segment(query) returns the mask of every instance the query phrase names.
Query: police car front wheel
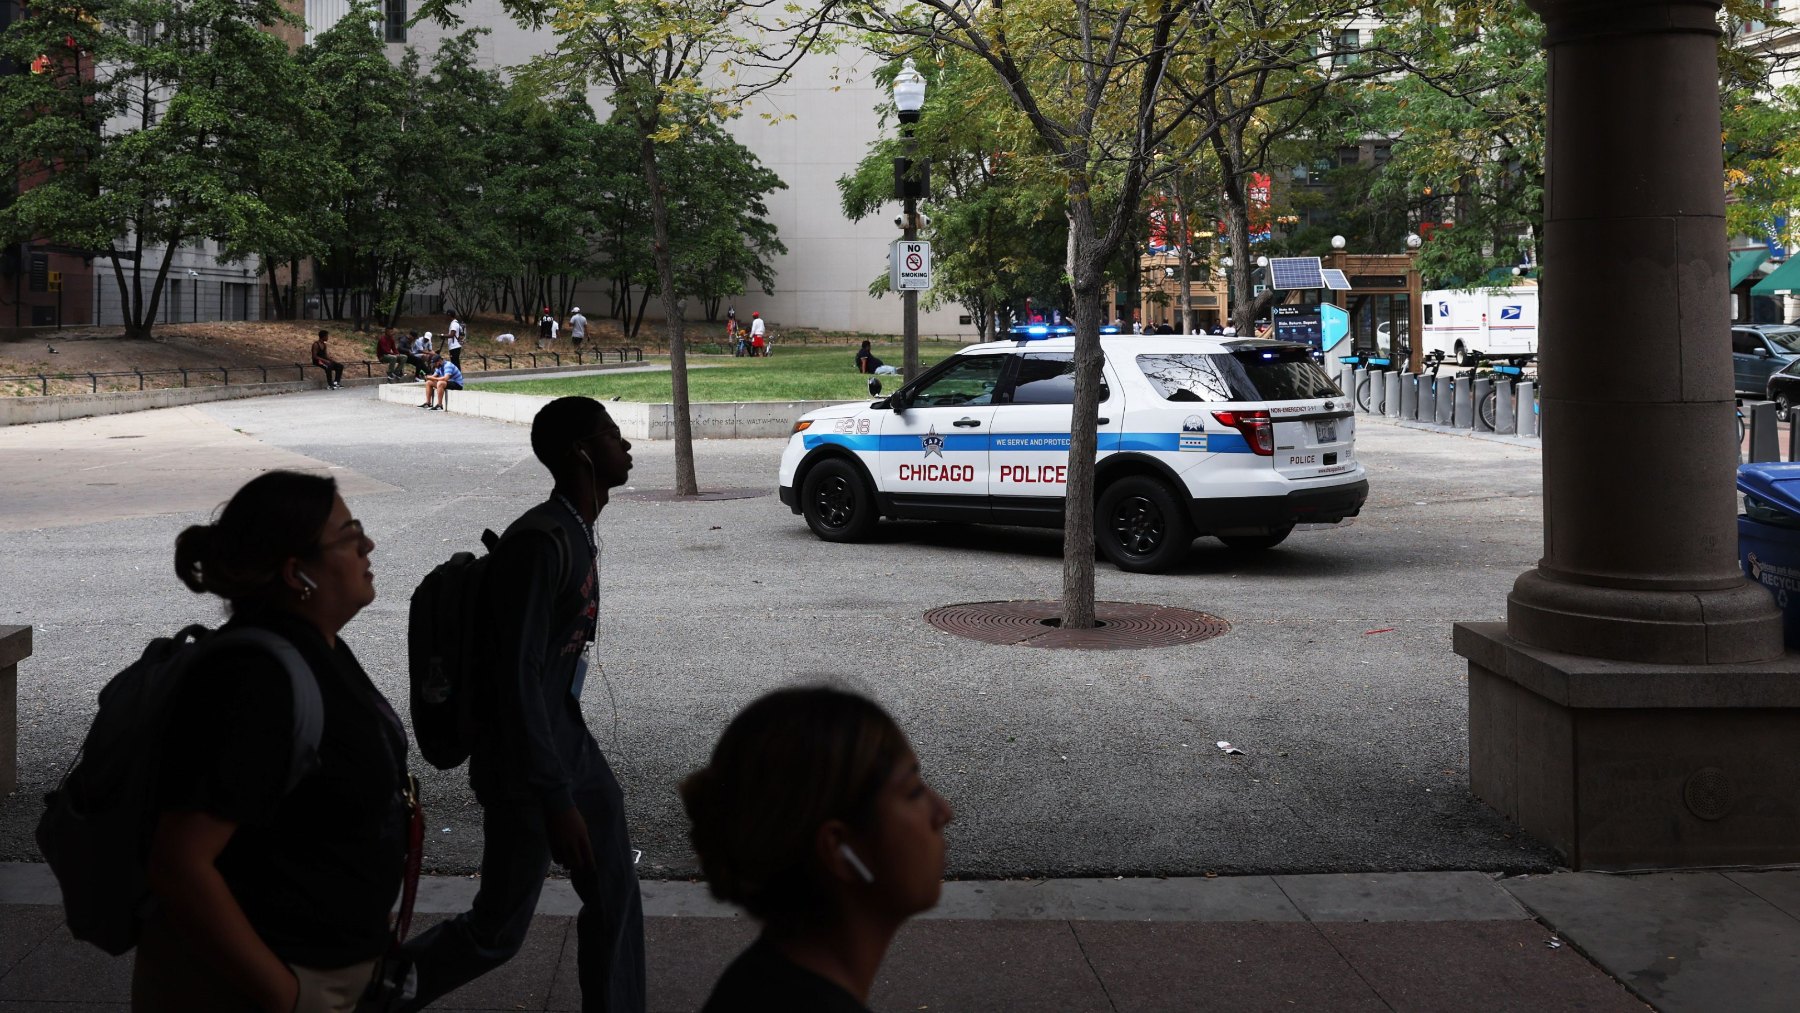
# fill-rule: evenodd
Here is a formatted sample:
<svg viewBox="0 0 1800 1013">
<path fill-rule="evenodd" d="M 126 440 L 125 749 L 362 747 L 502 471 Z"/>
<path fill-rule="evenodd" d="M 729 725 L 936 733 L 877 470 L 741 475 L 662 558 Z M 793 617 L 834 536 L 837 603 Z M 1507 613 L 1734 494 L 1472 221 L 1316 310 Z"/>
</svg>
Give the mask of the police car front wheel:
<svg viewBox="0 0 1800 1013">
<path fill-rule="evenodd" d="M 802 513 L 812 531 L 821 539 L 840 542 L 862 540 L 871 534 L 878 520 L 878 514 L 868 484 L 855 466 L 845 461 L 833 459 L 820 462 L 808 472 L 802 487 Z"/>
<path fill-rule="evenodd" d="M 1184 558 L 1192 546 L 1194 531 L 1182 503 L 1163 482 L 1144 476 L 1130 476 L 1111 484 L 1100 496 L 1095 522 L 1096 539 L 1103 554 L 1121 570 L 1152 573 L 1166 570 Z"/>
</svg>

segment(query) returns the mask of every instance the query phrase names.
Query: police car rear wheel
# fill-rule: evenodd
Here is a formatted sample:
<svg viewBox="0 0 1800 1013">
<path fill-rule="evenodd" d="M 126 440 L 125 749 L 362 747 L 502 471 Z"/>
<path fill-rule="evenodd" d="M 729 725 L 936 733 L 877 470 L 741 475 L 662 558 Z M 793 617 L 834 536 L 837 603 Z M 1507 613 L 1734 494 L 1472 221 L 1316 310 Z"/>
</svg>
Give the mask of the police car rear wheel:
<svg viewBox="0 0 1800 1013">
<path fill-rule="evenodd" d="M 811 530 L 821 539 L 841 542 L 863 540 L 873 531 L 878 518 L 867 484 L 854 466 L 841 460 L 828 460 L 820 463 L 808 473 L 802 488 L 803 514 Z"/>
<path fill-rule="evenodd" d="M 1132 572 L 1162 572 L 1183 559 L 1191 547 L 1194 536 L 1188 519 L 1179 501 L 1164 483 L 1144 476 L 1131 476 L 1120 480 L 1107 488 L 1100 498 L 1096 518 L 1096 539 L 1103 554 L 1120 569 Z"/>
<path fill-rule="evenodd" d="M 1280 544 L 1293 531 L 1293 525 L 1288 526 L 1265 534 L 1251 535 L 1221 535 L 1217 536 L 1226 546 L 1234 550 L 1255 551 L 1270 549 Z"/>
</svg>

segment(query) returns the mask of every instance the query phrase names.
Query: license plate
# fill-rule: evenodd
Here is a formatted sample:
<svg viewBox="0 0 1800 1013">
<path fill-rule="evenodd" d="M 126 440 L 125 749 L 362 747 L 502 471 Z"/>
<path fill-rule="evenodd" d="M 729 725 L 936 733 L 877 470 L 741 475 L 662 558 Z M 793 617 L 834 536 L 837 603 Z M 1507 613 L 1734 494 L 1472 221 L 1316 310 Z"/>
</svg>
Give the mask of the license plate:
<svg viewBox="0 0 1800 1013">
<path fill-rule="evenodd" d="M 1336 420 L 1315 422 L 1316 436 L 1316 441 L 1321 444 L 1328 444 L 1338 442 Z"/>
</svg>

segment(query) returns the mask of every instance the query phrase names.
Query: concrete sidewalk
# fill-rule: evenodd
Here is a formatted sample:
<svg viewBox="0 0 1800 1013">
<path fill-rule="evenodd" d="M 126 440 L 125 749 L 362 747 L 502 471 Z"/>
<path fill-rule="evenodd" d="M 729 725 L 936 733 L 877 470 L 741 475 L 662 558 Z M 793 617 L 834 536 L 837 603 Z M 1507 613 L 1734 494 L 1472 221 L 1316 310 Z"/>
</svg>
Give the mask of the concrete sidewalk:
<svg viewBox="0 0 1800 1013">
<path fill-rule="evenodd" d="M 1476 872 L 1343 874 L 1192 879 L 963 881 L 947 884 L 940 908 L 906 926 L 890 953 L 870 1004 L 875 1010 L 1167 1011 L 1352 1010 L 1595 1010 L 1739 1011 L 1792 1010 L 1800 993 L 1800 872 L 1782 870 L 1621 876 L 1567 873 L 1503 879 Z M 43 865 L 0 865 L 0 1012 L 124 1009 L 131 964 L 71 940 L 61 926 L 55 886 Z M 651 1008 L 660 1011 L 696 1010 L 725 965 L 755 934 L 755 924 L 711 900 L 699 883 L 645 881 Z M 482 1010 L 577 1010 L 572 890 L 552 882 L 524 950 L 510 965 L 446 998 L 435 1008 Z M 432 877 L 422 884 L 417 930 L 467 905 L 473 880 Z"/>
</svg>

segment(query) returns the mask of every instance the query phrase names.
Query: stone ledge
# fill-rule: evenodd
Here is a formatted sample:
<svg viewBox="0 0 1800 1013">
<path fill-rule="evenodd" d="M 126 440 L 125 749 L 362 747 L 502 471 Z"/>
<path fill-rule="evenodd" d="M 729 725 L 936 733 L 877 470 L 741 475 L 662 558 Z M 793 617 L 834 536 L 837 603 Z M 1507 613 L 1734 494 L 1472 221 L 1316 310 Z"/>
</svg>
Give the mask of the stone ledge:
<svg viewBox="0 0 1800 1013">
<path fill-rule="evenodd" d="M 1510 638 L 1505 622 L 1455 623 L 1452 647 L 1456 654 L 1556 705 L 1577 709 L 1646 708 L 1800 708 L 1800 654 L 1791 653 L 1771 662 L 1692 666 L 1614 661 L 1537 649 Z"/>
<path fill-rule="evenodd" d="M 0 625 L 0 668 L 12 666 L 29 657 L 33 650 L 33 626 Z"/>
</svg>

